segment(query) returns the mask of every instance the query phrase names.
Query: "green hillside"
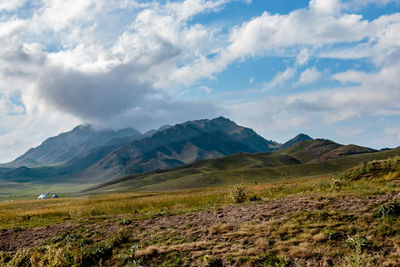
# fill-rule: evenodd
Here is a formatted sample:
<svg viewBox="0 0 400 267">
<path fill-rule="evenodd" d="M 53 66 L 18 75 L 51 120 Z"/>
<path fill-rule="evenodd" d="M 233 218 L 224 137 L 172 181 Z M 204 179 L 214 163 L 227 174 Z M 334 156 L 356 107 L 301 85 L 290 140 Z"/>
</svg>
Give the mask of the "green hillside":
<svg viewBox="0 0 400 267">
<path fill-rule="evenodd" d="M 310 141 L 305 141 L 283 151 L 253 154 L 241 153 L 235 155 L 217 159 L 203 160 L 177 168 L 171 170 L 154 172 L 146 174 L 123 177 L 95 187 L 85 192 L 131 191 L 160 191 L 177 190 L 243 183 L 266 183 L 281 180 L 285 180 L 315 176 L 331 176 L 339 173 L 362 162 L 400 155 L 400 149 L 379 152 L 366 148 L 354 146 L 345 146 L 326 140 L 318 139 Z M 324 155 L 329 155 L 328 160 L 322 160 Z M 339 149 L 341 153 L 334 153 Z M 355 154 L 354 150 L 362 154 Z"/>
</svg>

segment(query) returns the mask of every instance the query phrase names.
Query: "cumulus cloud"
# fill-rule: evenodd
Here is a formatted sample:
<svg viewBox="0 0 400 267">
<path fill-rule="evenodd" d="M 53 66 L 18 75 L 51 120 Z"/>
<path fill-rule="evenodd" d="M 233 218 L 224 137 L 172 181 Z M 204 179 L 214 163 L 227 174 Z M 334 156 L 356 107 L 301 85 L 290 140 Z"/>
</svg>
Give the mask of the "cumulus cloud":
<svg viewBox="0 0 400 267">
<path fill-rule="evenodd" d="M 300 76 L 299 80 L 296 83 L 296 85 L 305 85 L 313 83 L 317 81 L 321 78 L 322 74 L 322 73 L 318 71 L 315 67 L 314 67 L 306 69 L 304 72 L 303 71 L 300 75 Z"/>
<path fill-rule="evenodd" d="M 264 98 L 257 100 L 232 105 L 228 108 L 229 114 L 232 118 L 242 121 L 248 120 L 250 125 L 264 133 L 275 131 L 281 129 L 288 129 L 299 126 L 291 123 L 294 121 L 302 121 L 303 127 L 315 125 L 331 125 L 348 120 L 361 117 L 370 117 L 384 115 L 399 115 L 400 105 L 398 99 L 400 99 L 400 89 L 396 82 L 396 78 L 400 73 L 400 66 L 393 66 L 381 70 L 373 74 L 363 72 L 341 73 L 334 77 L 343 82 L 356 82 L 360 84 L 350 87 L 326 88 L 321 90 L 304 93 L 293 94 L 286 96 Z M 396 130 L 387 130 L 386 133 L 396 133 Z M 351 136 L 344 136 L 347 138 Z"/>
</svg>

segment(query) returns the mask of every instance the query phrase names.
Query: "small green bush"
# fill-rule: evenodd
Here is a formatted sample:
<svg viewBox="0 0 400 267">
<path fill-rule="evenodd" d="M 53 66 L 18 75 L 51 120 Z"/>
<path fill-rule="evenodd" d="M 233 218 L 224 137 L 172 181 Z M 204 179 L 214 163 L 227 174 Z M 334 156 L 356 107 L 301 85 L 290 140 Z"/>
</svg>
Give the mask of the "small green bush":
<svg viewBox="0 0 400 267">
<path fill-rule="evenodd" d="M 365 237 L 361 236 L 356 236 L 358 237 L 349 237 L 347 240 L 347 244 L 351 249 L 358 250 L 362 251 L 362 250 L 366 249 L 371 246 L 371 241 L 367 240 Z"/>
<path fill-rule="evenodd" d="M 246 188 L 245 186 L 241 184 L 242 185 L 236 185 L 231 187 L 229 191 L 229 195 L 232 200 L 236 203 L 242 203 L 246 201 Z"/>
<path fill-rule="evenodd" d="M 328 230 L 326 230 L 324 234 L 327 240 L 333 241 L 334 240 L 339 240 L 344 236 L 338 232 L 334 230 L 330 229 Z"/>
<path fill-rule="evenodd" d="M 386 204 L 380 206 L 374 213 L 375 217 L 396 217 L 400 216 L 400 205 L 397 201 L 393 201 Z"/>
</svg>

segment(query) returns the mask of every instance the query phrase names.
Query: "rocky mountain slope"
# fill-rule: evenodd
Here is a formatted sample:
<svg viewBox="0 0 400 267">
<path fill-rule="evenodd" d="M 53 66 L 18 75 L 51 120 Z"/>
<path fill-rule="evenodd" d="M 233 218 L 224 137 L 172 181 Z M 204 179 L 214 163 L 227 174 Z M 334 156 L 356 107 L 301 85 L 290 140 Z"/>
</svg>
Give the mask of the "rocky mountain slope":
<svg viewBox="0 0 400 267">
<path fill-rule="evenodd" d="M 117 131 L 111 130 L 96 130 L 90 125 L 79 125 L 69 132 L 63 133 L 57 136 L 46 139 L 42 144 L 37 147 L 31 149 L 5 166 L 18 167 L 24 166 L 31 167 L 42 165 L 50 165 L 63 163 L 75 157 L 81 153 L 90 150 L 94 148 L 103 146 L 111 141 L 122 143 L 137 139 L 142 138 L 142 134 L 131 128 L 122 129 Z"/>
</svg>

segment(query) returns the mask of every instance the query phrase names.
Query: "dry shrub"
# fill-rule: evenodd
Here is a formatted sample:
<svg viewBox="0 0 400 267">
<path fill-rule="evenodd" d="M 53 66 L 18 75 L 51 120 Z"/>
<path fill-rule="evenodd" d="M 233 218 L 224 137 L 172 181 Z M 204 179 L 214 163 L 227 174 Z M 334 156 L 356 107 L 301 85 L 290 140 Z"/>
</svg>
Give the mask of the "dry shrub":
<svg viewBox="0 0 400 267">
<path fill-rule="evenodd" d="M 240 184 L 241 185 L 237 185 L 230 187 L 229 192 L 229 197 L 236 203 L 242 203 L 246 201 L 246 188 L 244 185 Z"/>
</svg>

